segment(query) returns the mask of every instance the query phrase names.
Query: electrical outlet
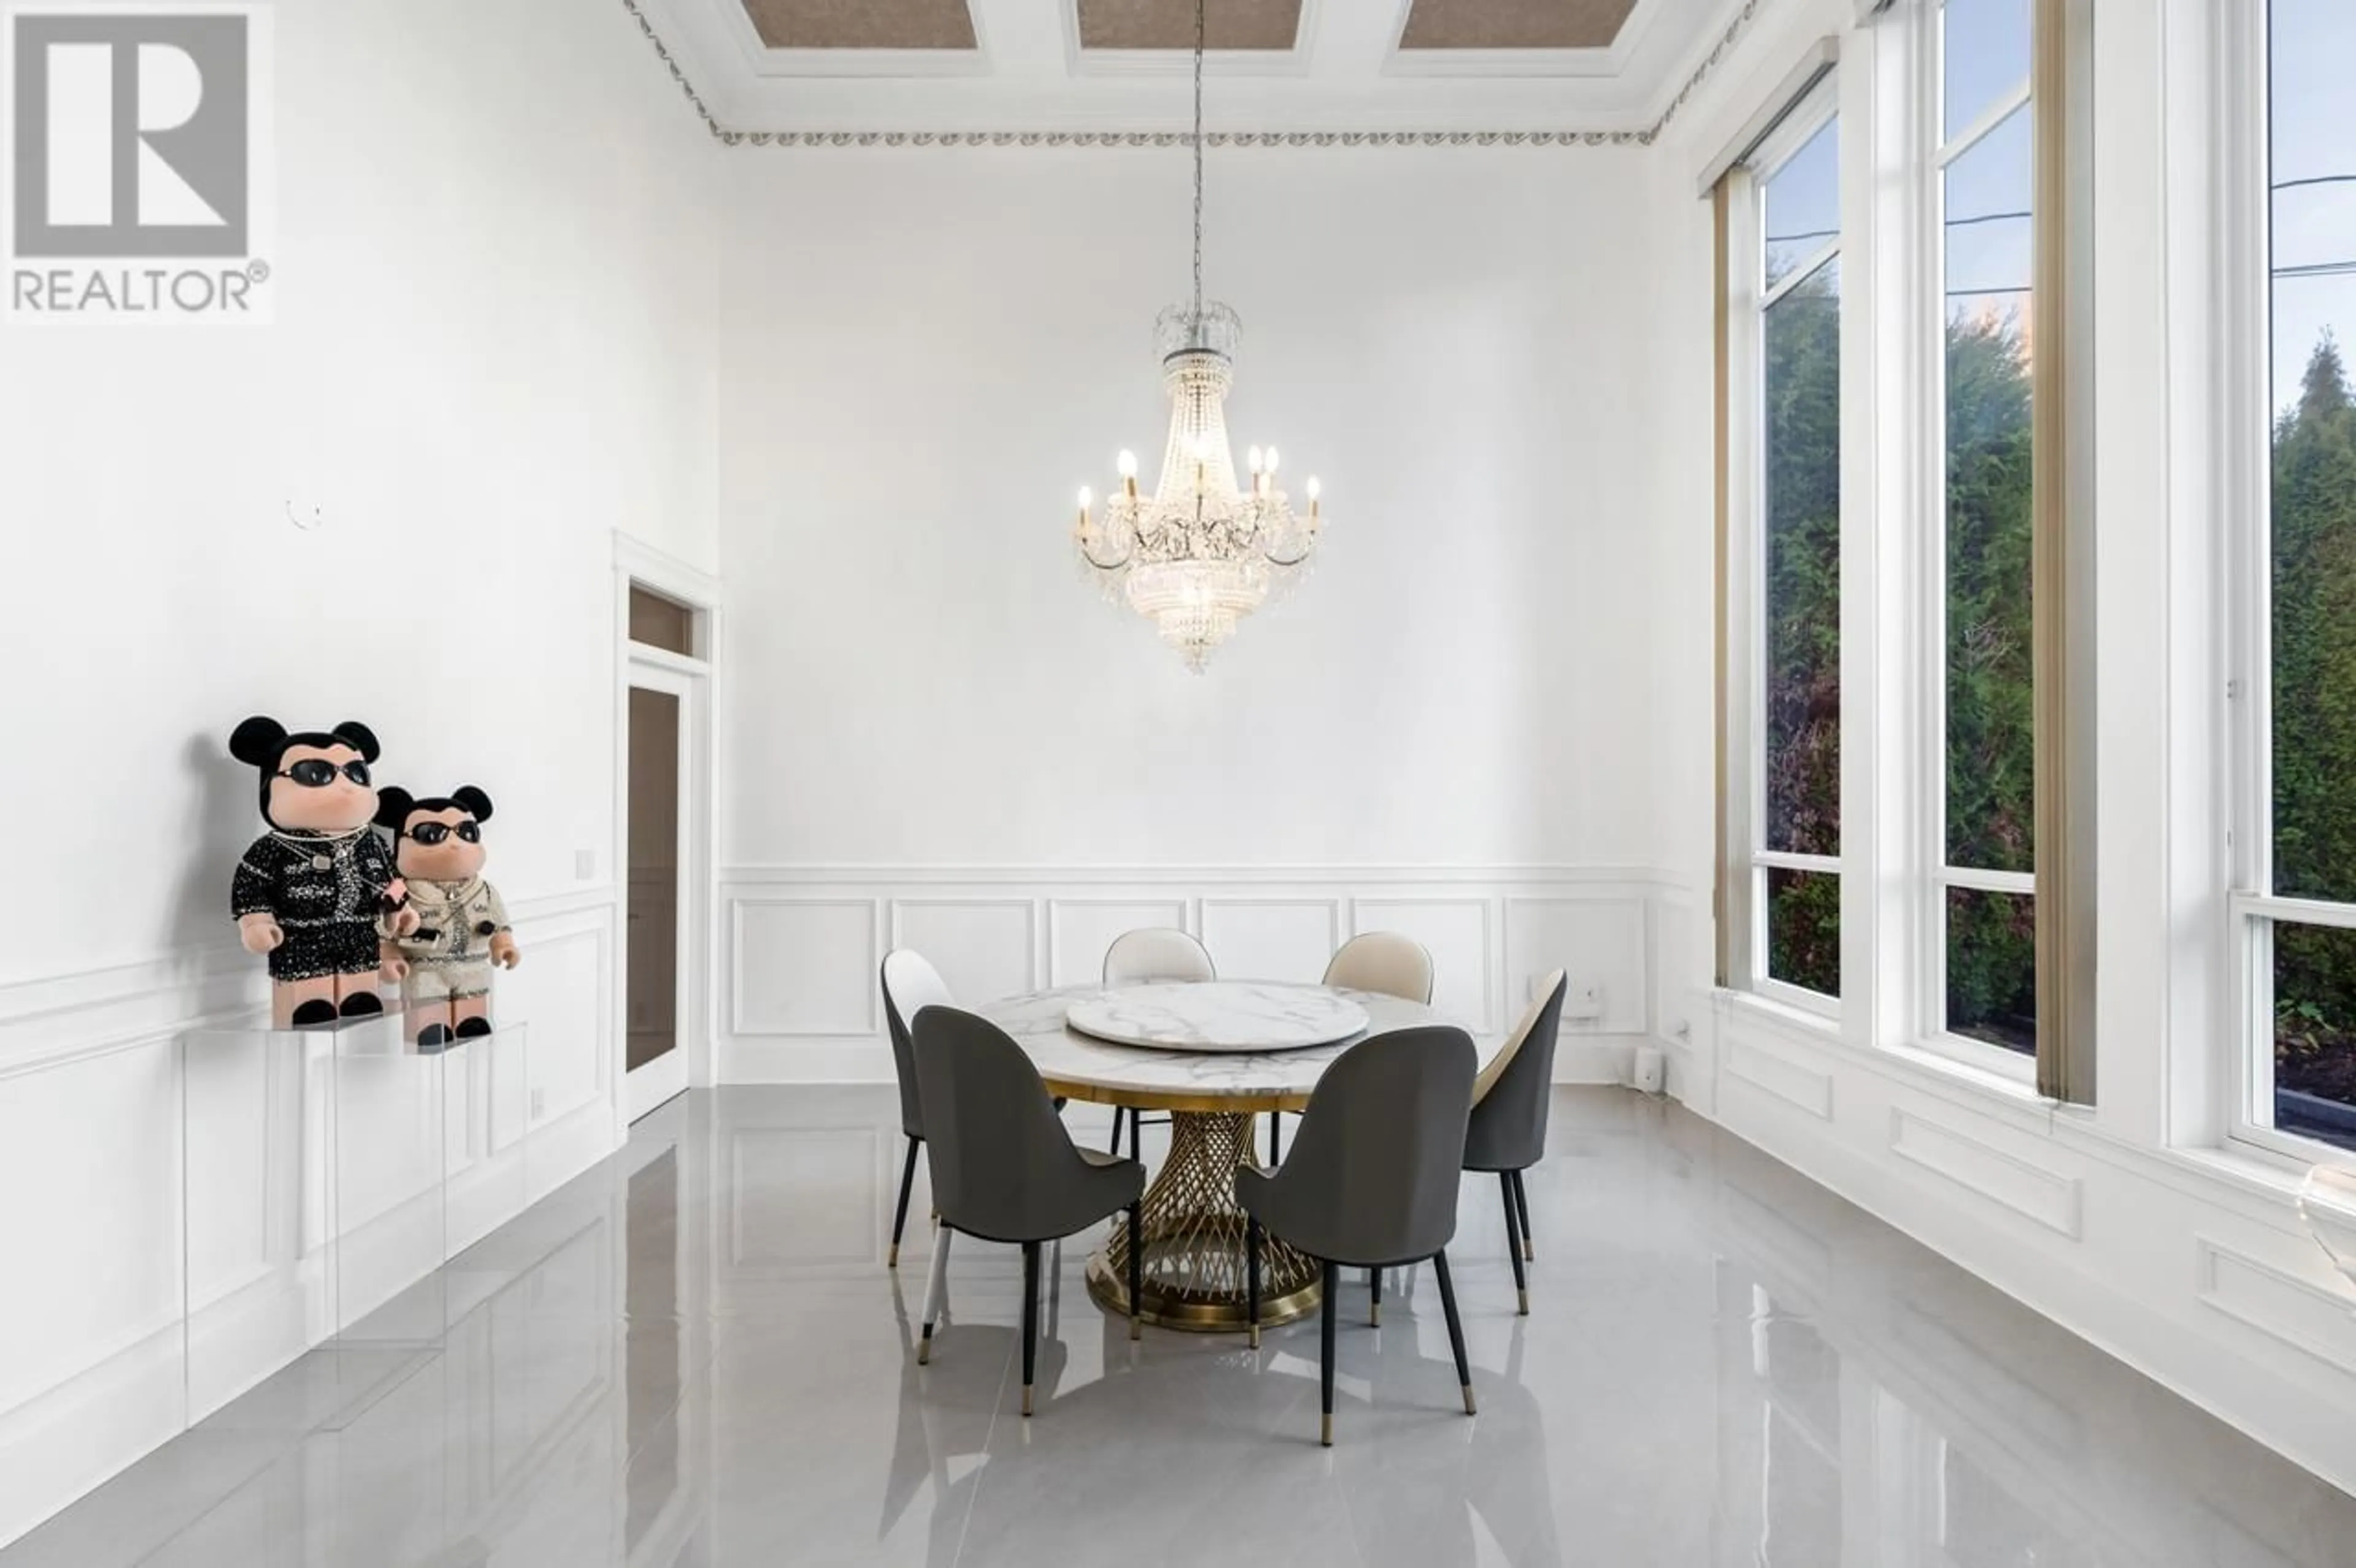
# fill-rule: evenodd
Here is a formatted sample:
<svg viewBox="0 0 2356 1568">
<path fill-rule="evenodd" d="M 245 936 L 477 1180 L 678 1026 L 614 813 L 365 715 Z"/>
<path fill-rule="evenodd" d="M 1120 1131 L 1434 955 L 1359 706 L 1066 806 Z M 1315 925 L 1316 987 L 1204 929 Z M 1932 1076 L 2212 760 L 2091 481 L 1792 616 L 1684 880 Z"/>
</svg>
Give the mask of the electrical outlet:
<svg viewBox="0 0 2356 1568">
<path fill-rule="evenodd" d="M 575 863 L 575 880 L 586 881 L 594 879 L 596 871 L 596 853 L 593 848 L 576 849 Z"/>
<path fill-rule="evenodd" d="M 545 1115 L 545 1089 L 541 1087 L 533 1087 L 530 1094 L 530 1119 L 536 1124 Z"/>
<path fill-rule="evenodd" d="M 1574 983 L 1568 987 L 1562 1017 L 1566 1019 L 1576 1021 L 1596 1021 L 1604 1015 L 1603 990 L 1600 985 Z"/>
</svg>

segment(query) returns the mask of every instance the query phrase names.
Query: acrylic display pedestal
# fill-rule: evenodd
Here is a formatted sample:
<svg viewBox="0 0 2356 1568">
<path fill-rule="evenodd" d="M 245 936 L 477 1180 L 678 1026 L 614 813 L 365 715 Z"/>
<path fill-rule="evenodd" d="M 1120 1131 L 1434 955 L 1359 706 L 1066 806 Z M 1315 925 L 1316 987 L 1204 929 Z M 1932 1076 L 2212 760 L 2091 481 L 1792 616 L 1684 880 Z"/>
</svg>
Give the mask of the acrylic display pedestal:
<svg viewBox="0 0 2356 1568">
<path fill-rule="evenodd" d="M 194 1029 L 182 1039 L 184 1268 L 187 1418 L 191 1425 L 305 1356 L 332 1358 L 320 1381 L 380 1381 L 439 1350 L 467 1289 L 444 1264 L 528 1204 L 529 1031 L 519 1021 L 500 1020 L 492 1033 L 423 1049 L 404 1040 L 404 1018 L 397 1011 L 327 1028 L 277 1030 L 267 1022 Z"/>
</svg>

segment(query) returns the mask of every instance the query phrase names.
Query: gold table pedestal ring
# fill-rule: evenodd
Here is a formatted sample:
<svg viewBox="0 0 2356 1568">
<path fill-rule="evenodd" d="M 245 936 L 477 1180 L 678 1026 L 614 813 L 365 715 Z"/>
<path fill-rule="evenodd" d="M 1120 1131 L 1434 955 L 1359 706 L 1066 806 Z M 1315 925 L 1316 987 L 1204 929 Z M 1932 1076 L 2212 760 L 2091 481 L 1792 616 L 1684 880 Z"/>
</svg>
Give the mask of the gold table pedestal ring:
<svg viewBox="0 0 2356 1568">
<path fill-rule="evenodd" d="M 1260 1118 L 1251 1112 L 1172 1111 L 1169 1154 L 1143 1196 L 1141 1210 L 1144 1246 L 1140 1318 L 1156 1326 L 1190 1331 L 1239 1333 L 1249 1328 L 1247 1216 L 1236 1200 L 1236 1170 L 1258 1163 L 1255 1129 Z M 1262 1236 L 1260 1326 L 1268 1328 L 1315 1312 L 1322 1296 L 1318 1264 L 1265 1232 Z M 1116 1224 L 1107 1245 L 1090 1258 L 1086 1275 L 1091 1296 L 1108 1312 L 1126 1315 L 1129 1306 L 1126 1282 L 1130 1248 L 1135 1243 L 1125 1220 Z"/>
</svg>

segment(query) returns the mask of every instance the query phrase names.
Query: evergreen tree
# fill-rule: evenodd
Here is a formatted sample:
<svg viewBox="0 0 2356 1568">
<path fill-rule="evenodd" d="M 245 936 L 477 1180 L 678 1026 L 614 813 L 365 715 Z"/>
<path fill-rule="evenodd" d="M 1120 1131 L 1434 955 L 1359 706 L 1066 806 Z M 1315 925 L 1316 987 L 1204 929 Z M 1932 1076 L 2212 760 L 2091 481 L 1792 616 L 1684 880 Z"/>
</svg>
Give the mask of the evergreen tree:
<svg viewBox="0 0 2356 1568">
<path fill-rule="evenodd" d="M 2286 895 L 2356 902 L 2356 411 L 2337 342 L 2327 333 L 2310 355 L 2297 403 L 2276 422 L 2273 470 L 2272 690 L 2275 890 Z M 2356 932 L 2286 924 L 2276 927 L 2276 1086 L 2356 1104 Z"/>
</svg>

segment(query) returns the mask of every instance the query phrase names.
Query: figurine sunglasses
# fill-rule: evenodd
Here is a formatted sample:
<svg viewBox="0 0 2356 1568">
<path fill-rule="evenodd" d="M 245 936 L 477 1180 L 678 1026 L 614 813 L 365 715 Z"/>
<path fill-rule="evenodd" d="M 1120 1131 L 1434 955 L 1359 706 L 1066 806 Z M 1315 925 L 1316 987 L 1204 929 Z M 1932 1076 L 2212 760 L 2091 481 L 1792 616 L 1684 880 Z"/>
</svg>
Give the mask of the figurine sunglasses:
<svg viewBox="0 0 2356 1568">
<path fill-rule="evenodd" d="M 452 825 L 437 822 L 424 822 L 406 830 L 404 836 L 423 846 L 440 845 L 453 833 L 463 842 L 472 844 L 480 842 L 480 828 L 477 822 L 469 820 Z"/>
<path fill-rule="evenodd" d="M 288 778 L 304 787 L 321 788 L 335 783 L 339 773 L 355 784 L 365 786 L 370 783 L 369 770 L 364 762 L 354 760 L 339 767 L 326 759 L 311 758 L 299 761 L 279 773 L 276 776 Z"/>
</svg>

